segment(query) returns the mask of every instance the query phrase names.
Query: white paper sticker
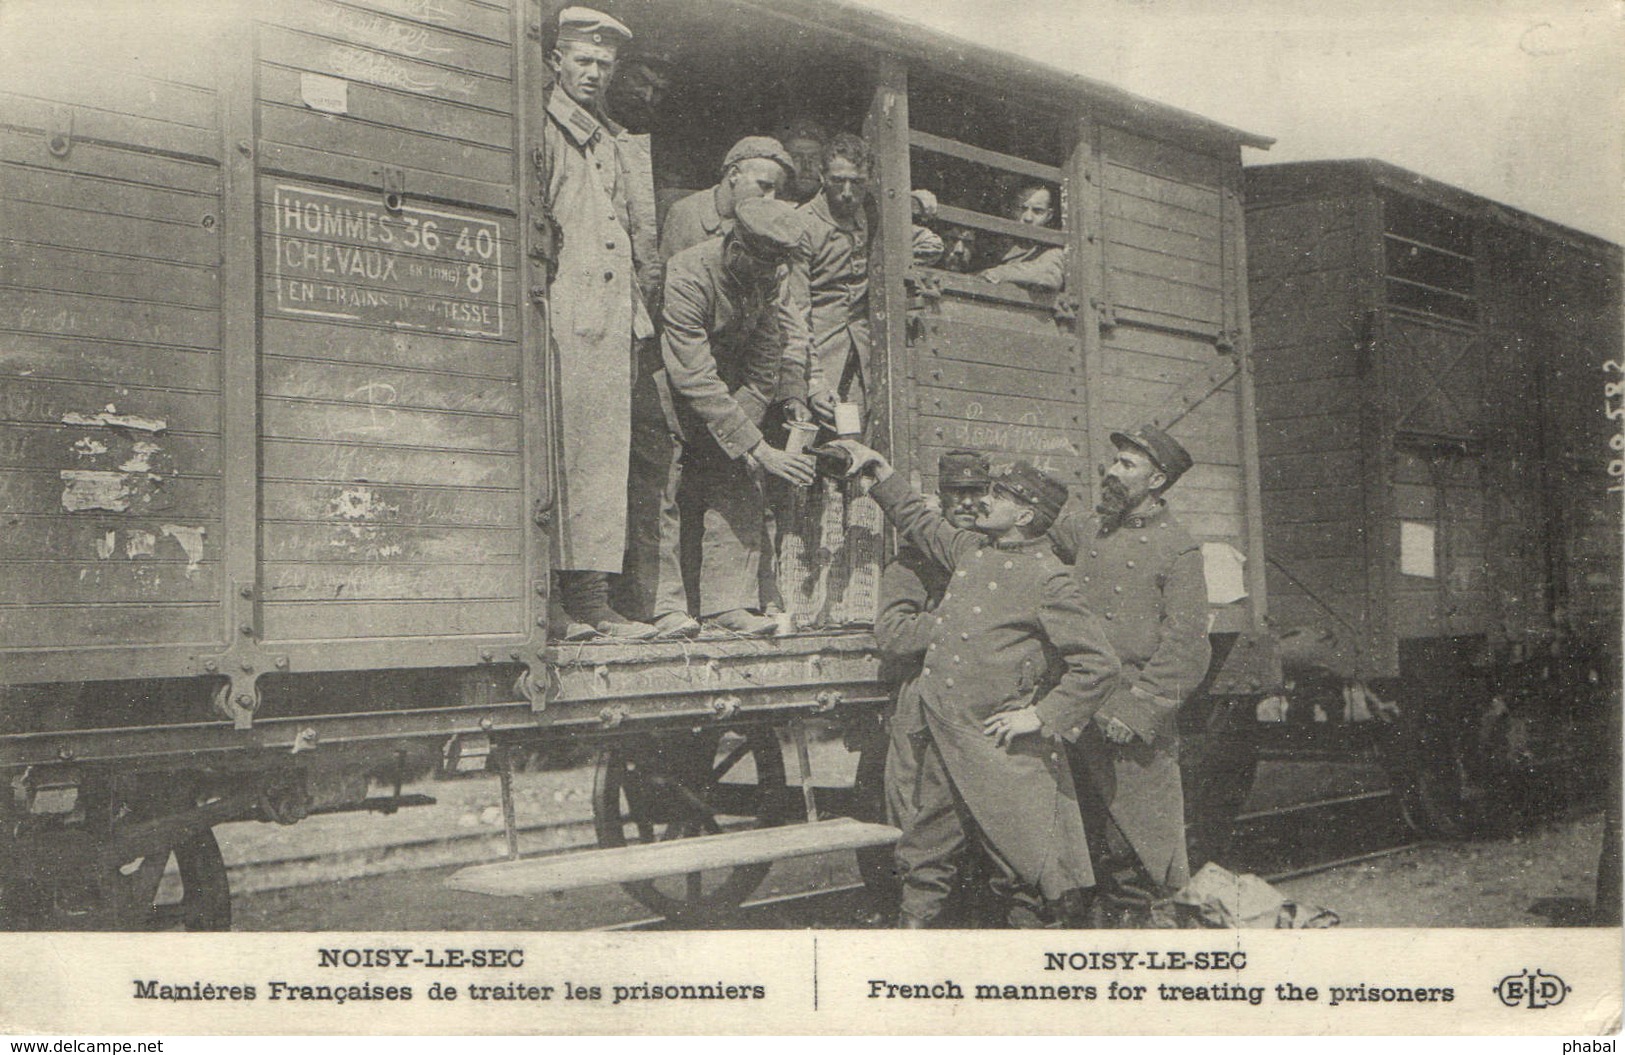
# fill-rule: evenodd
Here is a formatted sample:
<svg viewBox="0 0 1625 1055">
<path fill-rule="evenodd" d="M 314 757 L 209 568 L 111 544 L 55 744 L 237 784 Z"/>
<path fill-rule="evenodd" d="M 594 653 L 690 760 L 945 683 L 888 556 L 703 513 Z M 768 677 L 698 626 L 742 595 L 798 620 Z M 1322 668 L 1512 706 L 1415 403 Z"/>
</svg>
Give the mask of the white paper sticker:
<svg viewBox="0 0 1625 1055">
<path fill-rule="evenodd" d="M 1429 523 L 1410 521 L 1401 521 L 1400 569 L 1402 574 L 1427 578 L 1437 578 L 1435 553 L 1435 528 Z"/>
<path fill-rule="evenodd" d="M 1209 604 L 1220 605 L 1230 604 L 1247 596 L 1244 568 L 1246 557 L 1229 544 L 1222 542 L 1206 542 L 1201 545 Z"/>
<path fill-rule="evenodd" d="M 348 114 L 347 95 L 348 82 L 342 79 L 304 71 L 301 75 L 301 96 L 306 105 L 315 110 L 333 114 Z"/>
</svg>

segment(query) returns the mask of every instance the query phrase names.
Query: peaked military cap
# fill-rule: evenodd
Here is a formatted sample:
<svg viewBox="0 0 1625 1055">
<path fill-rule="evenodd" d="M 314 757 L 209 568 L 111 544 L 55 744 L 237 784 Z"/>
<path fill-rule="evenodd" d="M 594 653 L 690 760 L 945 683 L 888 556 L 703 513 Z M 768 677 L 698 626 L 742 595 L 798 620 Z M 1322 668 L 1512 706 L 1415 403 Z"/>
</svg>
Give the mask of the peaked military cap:
<svg viewBox="0 0 1625 1055">
<path fill-rule="evenodd" d="M 729 168 L 746 160 L 757 158 L 766 158 L 779 164 L 790 175 L 796 175 L 795 163 L 778 139 L 767 136 L 747 136 L 734 144 L 726 154 L 722 164 L 722 171 L 726 172 Z"/>
<path fill-rule="evenodd" d="M 985 488 L 990 482 L 989 460 L 985 454 L 972 450 L 959 449 L 946 452 L 940 456 L 938 466 L 938 490 L 954 488 Z"/>
<path fill-rule="evenodd" d="M 1067 485 L 1059 479 L 1037 468 L 1023 460 L 1019 460 L 991 478 L 993 487 L 1002 490 L 1052 519 L 1059 515 L 1069 496 Z"/>
<path fill-rule="evenodd" d="M 630 42 L 633 38 L 631 30 L 621 22 L 606 14 L 589 8 L 572 6 L 564 8 L 559 15 L 557 43 L 578 42 L 618 47 Z"/>
<path fill-rule="evenodd" d="M 1194 465 L 1194 459 L 1183 446 L 1161 429 L 1151 424 L 1146 424 L 1128 432 L 1112 432 L 1109 437 L 1114 444 L 1132 446 L 1144 452 L 1158 469 L 1168 477 L 1169 487 Z"/>
<path fill-rule="evenodd" d="M 799 211 L 786 203 L 760 198 L 751 198 L 737 203 L 735 207 L 735 232 L 752 252 L 775 257 L 786 255 L 797 247 L 805 232 L 804 222 Z"/>
</svg>

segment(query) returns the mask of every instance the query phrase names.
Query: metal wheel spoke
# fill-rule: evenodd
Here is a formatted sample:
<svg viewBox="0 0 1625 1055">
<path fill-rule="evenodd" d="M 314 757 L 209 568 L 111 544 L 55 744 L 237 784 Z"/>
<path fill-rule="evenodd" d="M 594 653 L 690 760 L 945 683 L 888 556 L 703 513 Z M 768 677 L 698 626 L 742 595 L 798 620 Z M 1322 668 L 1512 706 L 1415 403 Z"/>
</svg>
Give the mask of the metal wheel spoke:
<svg viewBox="0 0 1625 1055">
<path fill-rule="evenodd" d="M 751 749 L 751 741 L 743 740 L 716 765 L 711 770 L 710 784 L 714 785 L 721 782 L 721 778 L 729 772 Z"/>
</svg>

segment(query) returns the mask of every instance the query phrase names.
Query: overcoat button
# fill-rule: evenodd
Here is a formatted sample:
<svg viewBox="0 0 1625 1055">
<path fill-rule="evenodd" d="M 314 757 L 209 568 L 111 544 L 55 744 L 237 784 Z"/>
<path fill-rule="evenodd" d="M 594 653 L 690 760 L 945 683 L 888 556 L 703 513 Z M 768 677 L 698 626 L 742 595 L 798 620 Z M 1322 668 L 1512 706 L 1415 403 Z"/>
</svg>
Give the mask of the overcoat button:
<svg viewBox="0 0 1625 1055">
<path fill-rule="evenodd" d="M 967 570 L 962 569 L 957 572 L 958 577 L 965 577 L 969 574 Z"/>
<path fill-rule="evenodd" d="M 930 667 L 922 667 L 922 676 L 930 677 L 931 672 Z"/>
<path fill-rule="evenodd" d="M 1128 560 L 1126 563 L 1127 567 L 1131 568 L 1135 567 L 1135 562 L 1132 560 Z"/>
<path fill-rule="evenodd" d="M 1113 586 L 1113 592 L 1118 594 L 1122 593 L 1122 586 Z"/>
<path fill-rule="evenodd" d="M 1098 557 L 1098 550 L 1091 550 L 1089 555 L 1092 557 Z"/>
<path fill-rule="evenodd" d="M 1008 560 L 1004 562 L 1004 569 L 1013 569 L 1013 562 Z"/>
<path fill-rule="evenodd" d="M 945 679 L 945 683 L 946 687 L 950 688 L 954 687 L 955 683 L 954 679 L 950 677 L 950 678 Z"/>
<path fill-rule="evenodd" d="M 1112 620 L 1115 618 L 1115 614 L 1109 612 L 1104 614 L 1104 618 L 1107 620 Z"/>
<path fill-rule="evenodd" d="M 603 276 L 605 281 L 612 281 L 614 277 L 614 271 L 606 271 Z"/>
<path fill-rule="evenodd" d="M 1072 737 L 1076 737 L 1080 735 L 1081 731 L 1080 727 L 1075 726 L 1070 730 L 1069 735 Z"/>
<path fill-rule="evenodd" d="M 960 636 L 962 641 L 968 640 L 968 636 L 969 636 L 967 632 L 961 632 Z M 1204 633 L 1204 637 L 1206 636 Z"/>
<path fill-rule="evenodd" d="M 996 581 L 992 581 L 988 583 L 988 588 L 990 591 L 994 591 L 998 588 L 998 584 Z"/>
<path fill-rule="evenodd" d="M 605 245 L 606 249 L 610 250 L 614 250 L 616 247 L 616 243 L 613 241 L 606 241 Z"/>
<path fill-rule="evenodd" d="M 928 645 L 928 650 L 935 650 L 938 646 L 936 642 L 933 642 Z"/>
<path fill-rule="evenodd" d="M 973 606 L 973 614 L 981 614 L 983 609 L 979 606 Z"/>
</svg>

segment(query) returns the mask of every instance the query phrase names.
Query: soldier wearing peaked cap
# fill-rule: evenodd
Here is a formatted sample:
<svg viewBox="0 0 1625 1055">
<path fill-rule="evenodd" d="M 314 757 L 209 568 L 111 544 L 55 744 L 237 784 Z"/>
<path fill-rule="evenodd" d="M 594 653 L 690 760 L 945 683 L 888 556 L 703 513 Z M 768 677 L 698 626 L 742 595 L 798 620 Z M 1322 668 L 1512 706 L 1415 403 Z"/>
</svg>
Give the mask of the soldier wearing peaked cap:
<svg viewBox="0 0 1625 1055">
<path fill-rule="evenodd" d="M 794 163 L 778 140 L 765 136 L 748 136 L 738 141 L 726 154 L 721 165 L 721 178 L 716 186 L 696 192 L 673 203 L 667 212 L 660 242 L 662 258 L 668 259 L 680 251 L 707 239 L 723 235 L 732 229 L 737 202 L 756 197 L 777 199 L 791 175 L 796 171 Z"/>
<path fill-rule="evenodd" d="M 947 586 L 948 572 L 917 548 L 905 543 L 882 572 L 874 634 L 881 653 L 881 678 L 892 689 L 893 709 L 888 722 L 888 744 L 884 759 L 883 787 L 888 820 L 902 828 L 911 827 L 917 814 L 926 814 L 916 841 L 923 849 L 914 869 L 942 871 L 941 886 L 952 885 L 965 839 L 955 813 L 952 790 L 938 767 L 919 768 L 929 740 L 916 695 L 905 691 L 918 675 L 930 641 L 935 611 Z M 988 456 L 973 450 L 952 450 L 941 455 L 937 467 L 937 491 L 941 512 L 952 526 L 971 531 L 990 483 Z"/>
<path fill-rule="evenodd" d="M 1111 824 L 1093 824 L 1090 833 L 1133 850 L 1126 877 L 1104 876 L 1100 892 L 1108 921 L 1168 922 L 1161 902 L 1189 880 L 1176 718 L 1178 708 L 1205 678 L 1211 656 L 1207 623 L 1208 604 L 1201 548 L 1168 508 L 1163 496 L 1194 463 L 1188 451 L 1167 433 L 1150 425 L 1111 434 L 1117 456 L 1105 472 L 1095 516 L 1064 515 L 1051 531 L 1058 555 L 1070 564 L 1086 604 L 1101 615 L 1108 638 L 1123 663 L 1125 679 L 1075 741 L 1080 787 L 1091 788 Z"/>
<path fill-rule="evenodd" d="M 852 454 L 854 466 L 877 480 L 870 494 L 903 536 L 949 575 L 940 603 L 928 620 L 925 653 L 918 676 L 906 686 L 898 707 L 918 707 L 928 740 L 919 760 L 919 773 L 952 788 L 951 800 L 928 814 L 922 807 L 906 823 L 895 854 L 904 880 L 899 926 L 927 927 L 940 911 L 950 892 L 941 862 L 940 831 L 956 826 L 961 842 L 973 832 L 996 872 L 995 891 L 1011 903 L 1009 923 L 1019 926 L 1057 918 L 1076 923 L 1075 913 L 1093 879 L 1085 833 L 1062 740 L 1073 736 L 1114 689 L 1120 669 L 1097 622 L 1043 535 L 1067 498 L 1066 485 L 1021 462 L 994 478 L 971 531 L 958 528 L 925 504 L 879 454 L 853 441 L 838 441 Z"/>
<path fill-rule="evenodd" d="M 761 427 L 771 407 L 784 403 L 787 415 L 805 417 L 806 381 L 805 350 L 786 340 L 778 296 L 783 265 L 802 239 L 802 220 L 790 205 L 763 199 L 739 202 L 734 230 L 677 253 L 667 264 L 662 321 L 662 350 L 670 427 L 679 440 L 662 500 L 660 565 L 655 604 L 655 625 L 662 636 L 689 636 L 698 631 L 684 585 L 681 532 L 699 529 L 700 566 L 693 612 L 736 634 L 771 634 L 777 623 L 762 613 L 759 570 L 765 533 L 762 484 L 764 472 L 803 487 L 813 480 L 812 457 L 775 449 L 764 442 Z"/>
<path fill-rule="evenodd" d="M 558 481 L 554 555 L 560 583 L 552 618 L 554 632 L 577 637 L 596 631 L 624 637 L 649 636 L 653 629 L 622 617 L 608 605 L 608 575 L 622 571 L 627 535 L 627 494 L 635 341 L 654 337 L 654 328 L 646 306 L 654 261 L 653 196 L 645 140 L 630 136 L 604 114 L 603 104 L 621 46 L 631 40 L 631 30 L 609 16 L 587 8 L 571 7 L 560 12 L 556 46 L 548 58 L 555 76 L 541 139 L 544 210 L 559 235 L 549 289 L 549 322 L 556 367 L 553 416 L 558 430 L 553 478 Z"/>
</svg>

